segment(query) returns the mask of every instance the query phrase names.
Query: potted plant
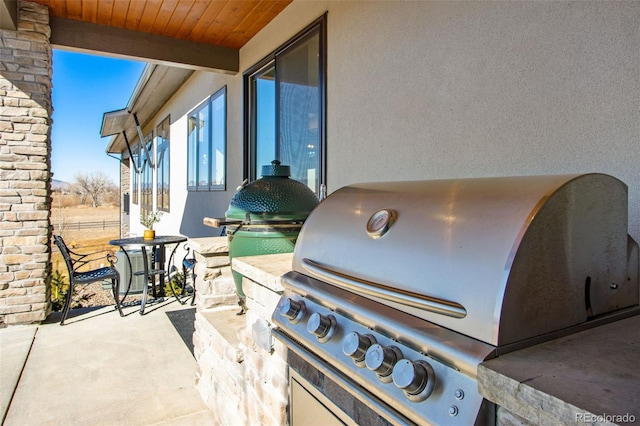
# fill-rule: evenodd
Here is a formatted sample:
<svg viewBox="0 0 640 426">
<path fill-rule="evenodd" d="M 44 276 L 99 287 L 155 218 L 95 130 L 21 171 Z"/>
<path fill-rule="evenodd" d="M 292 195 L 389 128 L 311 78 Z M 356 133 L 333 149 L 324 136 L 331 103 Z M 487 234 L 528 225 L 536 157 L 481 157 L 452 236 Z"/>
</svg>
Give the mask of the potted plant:
<svg viewBox="0 0 640 426">
<path fill-rule="evenodd" d="M 154 224 L 160 221 L 162 216 L 162 212 L 158 211 L 153 211 L 146 215 L 141 215 L 140 219 L 142 224 L 148 229 L 144 230 L 143 237 L 145 239 L 151 239 L 155 238 L 155 232 L 153 229 Z"/>
</svg>

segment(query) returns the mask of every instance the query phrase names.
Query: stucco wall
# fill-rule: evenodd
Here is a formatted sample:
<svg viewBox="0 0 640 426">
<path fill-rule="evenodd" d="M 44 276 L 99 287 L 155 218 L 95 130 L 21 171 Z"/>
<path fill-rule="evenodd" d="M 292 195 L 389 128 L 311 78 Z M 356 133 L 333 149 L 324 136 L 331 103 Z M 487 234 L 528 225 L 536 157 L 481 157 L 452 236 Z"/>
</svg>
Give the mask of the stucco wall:
<svg viewBox="0 0 640 426">
<path fill-rule="evenodd" d="M 328 192 L 358 181 L 602 172 L 613 175 L 629 185 L 630 233 L 640 241 L 640 2 L 411 2 L 357 1 L 323 2 L 295 1 L 241 51 L 241 69 L 245 69 L 328 10 L 328 101 L 327 108 Z"/>
<path fill-rule="evenodd" d="M 640 240 L 640 2 L 496 2 L 298 1 L 291 4 L 240 51 L 240 69 L 245 71 L 320 16 L 328 11 L 327 175 L 329 193 L 345 185 L 362 181 L 431 179 L 443 178 L 602 172 L 616 176 L 629 186 L 630 234 Z M 179 232 L 192 237 L 216 235 L 202 224 L 202 216 L 221 217 L 242 178 L 242 76 L 197 72 L 157 116 L 155 124 L 171 113 L 172 213 L 156 227 L 163 232 Z M 228 101 L 227 192 L 186 193 L 186 113 L 226 84 Z"/>
<path fill-rule="evenodd" d="M 170 212 L 163 215 L 162 220 L 153 227 L 161 234 L 179 233 L 192 238 L 214 236 L 218 236 L 221 231 L 203 225 L 203 217 L 223 217 L 236 188 L 242 182 L 242 82 L 241 75 L 233 76 L 209 72 L 196 72 L 156 115 L 153 121 L 143 129 L 144 135 L 152 131 L 164 119 L 170 114 L 170 155 L 171 159 L 170 170 Z M 226 85 L 227 87 L 227 106 L 228 112 L 227 127 L 227 191 L 187 191 L 187 114 Z M 141 234 L 144 228 L 139 222 L 140 209 L 138 205 L 131 205 L 131 234 Z"/>
</svg>

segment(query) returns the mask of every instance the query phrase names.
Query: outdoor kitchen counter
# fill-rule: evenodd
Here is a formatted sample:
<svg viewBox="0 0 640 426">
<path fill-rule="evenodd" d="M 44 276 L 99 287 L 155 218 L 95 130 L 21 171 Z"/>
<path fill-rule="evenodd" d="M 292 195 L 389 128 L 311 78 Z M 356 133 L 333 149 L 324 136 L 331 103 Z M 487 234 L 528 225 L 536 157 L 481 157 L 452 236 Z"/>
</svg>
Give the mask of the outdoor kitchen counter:
<svg viewBox="0 0 640 426">
<path fill-rule="evenodd" d="M 609 422 L 618 424 L 640 422 L 640 317 L 639 315 L 507 354 L 486 362 L 479 366 L 478 381 L 481 395 L 534 424 L 574 424 L 578 423 L 601 424 Z"/>
<path fill-rule="evenodd" d="M 507 354 L 483 363 L 478 370 L 478 382 L 481 394 L 489 400 L 533 424 L 594 424 L 623 423 L 623 419 L 597 417 L 605 414 L 610 416 L 621 415 L 635 416 L 636 423 L 640 420 L 640 322 L 640 315 Z M 278 292 L 282 291 L 281 276 L 292 268 L 292 253 L 237 258 L 233 260 L 233 269 L 255 282 Z M 506 417 L 508 413 L 503 412 L 499 415 Z"/>
<path fill-rule="evenodd" d="M 238 257 L 233 259 L 232 266 L 233 270 L 239 273 L 245 277 L 274 291 L 279 293 L 284 290 L 282 285 L 281 276 L 292 269 L 292 265 L 293 253 L 285 253 L 283 254 L 275 254 L 254 256 Z"/>
</svg>

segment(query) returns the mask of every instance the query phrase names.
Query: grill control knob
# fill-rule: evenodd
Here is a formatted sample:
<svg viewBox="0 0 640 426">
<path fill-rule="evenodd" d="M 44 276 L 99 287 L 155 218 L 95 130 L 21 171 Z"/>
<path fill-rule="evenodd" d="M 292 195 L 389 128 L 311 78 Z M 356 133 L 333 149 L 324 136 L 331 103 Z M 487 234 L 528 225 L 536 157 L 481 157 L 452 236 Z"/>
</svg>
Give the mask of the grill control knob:
<svg viewBox="0 0 640 426">
<path fill-rule="evenodd" d="M 280 314 L 288 319 L 292 323 L 296 323 L 300 321 L 304 315 L 305 310 L 305 306 L 304 301 L 297 301 L 290 298 L 286 298 L 281 304 L 279 310 Z"/>
<path fill-rule="evenodd" d="M 404 390 L 406 396 L 412 401 L 417 402 L 425 400 L 431 393 L 435 384 L 435 377 L 434 372 L 430 364 L 424 361 L 419 361 L 413 362 L 407 359 L 401 359 L 394 366 L 392 375 L 394 384 L 399 388 Z"/>
<path fill-rule="evenodd" d="M 392 379 L 391 375 L 395 364 L 402 356 L 400 349 L 394 346 L 384 347 L 377 343 L 370 346 L 365 355 L 365 363 L 367 368 L 377 373 L 379 379 L 388 384 Z"/>
<path fill-rule="evenodd" d="M 360 367 L 365 367 L 364 361 L 367 350 L 372 344 L 376 343 L 376 339 L 373 335 L 367 334 L 362 335 L 356 332 L 350 332 L 344 337 L 342 348 L 344 354 L 352 358 L 355 363 Z"/>
<path fill-rule="evenodd" d="M 318 313 L 313 313 L 310 317 L 307 324 L 307 331 L 316 336 L 319 342 L 324 343 L 330 340 L 335 332 L 336 328 L 336 321 L 334 316 L 330 315 L 325 316 Z"/>
</svg>

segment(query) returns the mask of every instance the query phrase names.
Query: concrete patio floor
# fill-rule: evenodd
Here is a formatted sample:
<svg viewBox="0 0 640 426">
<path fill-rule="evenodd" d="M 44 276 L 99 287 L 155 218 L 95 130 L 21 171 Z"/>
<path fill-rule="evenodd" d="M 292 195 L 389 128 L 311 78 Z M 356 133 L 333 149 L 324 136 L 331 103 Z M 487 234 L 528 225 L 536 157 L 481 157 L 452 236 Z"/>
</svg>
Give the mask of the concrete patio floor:
<svg viewBox="0 0 640 426">
<path fill-rule="evenodd" d="M 111 306 L 86 312 L 72 312 L 64 327 L 60 327 L 57 322 L 33 326 L 15 326 L 0 330 L 0 417 L 4 426 L 43 425 L 183 425 L 217 424 L 216 419 L 204 404 L 195 388 L 196 361 L 167 316 L 165 312 L 193 308 L 187 304 L 183 306 L 172 299 L 147 308 L 144 316 L 140 316 L 135 307 L 123 308 L 126 316 L 122 319 Z M 56 320 L 54 314 L 48 321 Z"/>
</svg>

